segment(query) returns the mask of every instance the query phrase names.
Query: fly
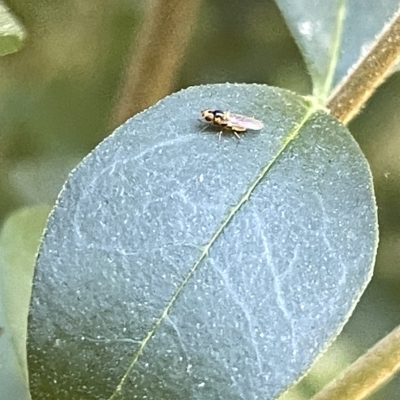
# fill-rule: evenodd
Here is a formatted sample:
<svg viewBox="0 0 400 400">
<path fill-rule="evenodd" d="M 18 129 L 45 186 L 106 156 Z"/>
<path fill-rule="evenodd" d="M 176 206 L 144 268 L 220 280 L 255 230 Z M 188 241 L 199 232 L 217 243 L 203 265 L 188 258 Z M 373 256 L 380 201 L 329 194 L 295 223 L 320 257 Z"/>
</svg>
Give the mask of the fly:
<svg viewBox="0 0 400 400">
<path fill-rule="evenodd" d="M 206 122 L 221 129 L 219 133 L 219 139 L 223 131 L 227 130 L 231 132 L 238 138 L 240 138 L 239 133 L 243 133 L 249 130 L 260 130 L 265 126 L 262 122 L 256 119 L 242 115 L 219 110 L 206 109 L 200 112 L 202 116 Z"/>
</svg>

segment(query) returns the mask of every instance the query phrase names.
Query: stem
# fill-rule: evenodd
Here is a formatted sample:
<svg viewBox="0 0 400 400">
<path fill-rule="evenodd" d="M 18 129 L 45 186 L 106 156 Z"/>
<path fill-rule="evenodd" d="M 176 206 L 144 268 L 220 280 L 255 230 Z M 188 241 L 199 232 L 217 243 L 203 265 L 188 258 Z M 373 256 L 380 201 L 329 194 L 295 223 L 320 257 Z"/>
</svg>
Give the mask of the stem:
<svg viewBox="0 0 400 400">
<path fill-rule="evenodd" d="M 171 91 L 175 74 L 180 65 L 193 26 L 196 13 L 200 0 L 152 0 L 147 10 L 135 44 L 133 54 L 127 68 L 118 100 L 118 104 L 115 108 L 112 124 L 119 125 L 131 116 L 153 104 Z"/>
<path fill-rule="evenodd" d="M 400 370 L 400 326 L 398 326 L 392 332 L 379 342 L 364 355 L 351 365 L 336 379 L 323 388 L 320 392 L 315 395 L 311 400 L 361 400 L 372 394 L 376 389 L 393 377 L 396 372 Z"/>
<path fill-rule="evenodd" d="M 371 96 L 375 90 L 386 78 L 393 68 L 400 55 L 400 8 L 391 20 L 384 28 L 372 48 L 354 67 L 350 72 L 339 84 L 332 93 L 328 101 L 328 107 L 333 115 L 343 123 L 346 124 L 357 114 Z"/>
</svg>

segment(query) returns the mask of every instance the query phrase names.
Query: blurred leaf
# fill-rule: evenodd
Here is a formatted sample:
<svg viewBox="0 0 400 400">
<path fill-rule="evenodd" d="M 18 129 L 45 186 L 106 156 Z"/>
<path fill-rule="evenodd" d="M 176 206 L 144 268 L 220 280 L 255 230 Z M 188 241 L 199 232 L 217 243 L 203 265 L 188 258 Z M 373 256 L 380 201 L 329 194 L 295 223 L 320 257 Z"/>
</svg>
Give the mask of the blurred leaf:
<svg viewBox="0 0 400 400">
<path fill-rule="evenodd" d="M 26 203 L 53 203 L 62 187 L 69 173 L 78 163 L 83 158 L 75 154 L 68 153 L 63 156 L 43 157 L 31 158 L 20 160 L 10 168 L 9 177 L 10 184 L 18 195 Z"/>
<path fill-rule="evenodd" d="M 41 235 L 50 209 L 47 205 L 18 210 L 7 219 L 0 233 L 0 358 L 0 377 L 1 399 L 29 399 L 26 353 L 26 342 L 27 320 L 34 266 Z"/>
<path fill-rule="evenodd" d="M 129 399 L 133 396 L 163 399 L 216 399 L 273 398 L 302 375 L 341 330 L 371 277 L 377 242 L 376 210 L 370 173 L 365 159 L 348 131 L 330 116 L 316 109 L 301 97 L 290 92 L 261 85 L 236 85 L 224 84 L 190 88 L 169 97 L 125 123 L 86 158 L 71 175 L 50 218 L 37 265 L 31 308 L 28 348 L 31 391 L 34 399 Z M 247 132 L 240 141 L 231 134 L 223 135 L 220 142 L 212 127 L 202 131 L 203 124 L 198 121 L 199 111 L 209 106 L 256 117 L 266 124 L 262 132 Z"/>
<path fill-rule="evenodd" d="M 314 94 L 323 104 L 333 88 L 341 79 L 345 77 L 349 70 L 372 46 L 376 37 L 400 6 L 400 0 L 383 0 L 379 1 L 371 0 L 358 1 L 334 0 L 324 2 L 317 0 L 275 0 L 281 10 L 304 56 L 314 83 Z"/>
<path fill-rule="evenodd" d="M 15 52 L 21 48 L 24 39 L 26 35 L 23 27 L 20 23 L 10 12 L 7 6 L 0 0 L 0 56 Z"/>
<path fill-rule="evenodd" d="M 279 397 L 279 400 L 306 400 L 310 399 L 329 382 L 338 376 L 353 360 L 349 353 L 349 349 L 353 345 L 349 341 L 341 340 L 340 341 L 341 335 L 315 363 L 303 379 L 286 392 L 286 393 Z"/>
</svg>

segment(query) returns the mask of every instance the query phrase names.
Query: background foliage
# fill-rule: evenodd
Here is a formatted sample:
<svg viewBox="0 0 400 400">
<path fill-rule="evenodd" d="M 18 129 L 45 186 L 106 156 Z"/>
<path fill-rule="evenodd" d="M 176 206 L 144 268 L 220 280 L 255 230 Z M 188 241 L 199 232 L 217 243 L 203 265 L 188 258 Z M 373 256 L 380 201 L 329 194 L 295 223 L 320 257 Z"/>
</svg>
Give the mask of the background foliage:
<svg viewBox="0 0 400 400">
<path fill-rule="evenodd" d="M 53 203 L 69 171 L 98 143 L 110 133 L 110 118 L 127 52 L 143 14 L 144 2 L 120 0 L 111 3 L 104 0 L 90 1 L 75 0 L 50 2 L 44 1 L 12 0 L 7 3 L 23 23 L 28 33 L 26 44 L 21 51 L 0 59 L 0 217 L 3 221 L 13 211 L 23 206 Z M 399 136 L 400 76 L 397 72 L 380 88 L 362 113 L 348 127 L 360 145 L 370 164 L 374 176 L 380 221 L 380 244 L 374 278 L 341 336 L 299 390 L 307 398 L 320 384 L 356 358 L 394 327 L 399 322 L 400 282 L 399 262 L 400 258 L 400 176 Z M 251 0 L 245 2 L 233 0 L 228 3 L 209 0 L 203 3 L 184 61 L 175 83 L 175 89 L 203 83 L 232 82 L 264 83 L 293 90 L 302 94 L 310 93 L 311 85 L 301 56 L 274 2 Z M 373 397 L 377 398 L 395 398 L 400 380 L 395 379 Z"/>
</svg>

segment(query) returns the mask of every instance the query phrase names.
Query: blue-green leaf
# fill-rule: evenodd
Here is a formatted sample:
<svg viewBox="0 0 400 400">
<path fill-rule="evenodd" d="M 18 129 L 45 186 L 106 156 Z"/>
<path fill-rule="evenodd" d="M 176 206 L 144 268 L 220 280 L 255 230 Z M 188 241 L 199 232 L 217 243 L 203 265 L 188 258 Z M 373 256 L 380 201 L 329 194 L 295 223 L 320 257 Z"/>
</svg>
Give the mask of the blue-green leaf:
<svg viewBox="0 0 400 400">
<path fill-rule="evenodd" d="M 376 210 L 369 168 L 359 148 L 344 126 L 297 94 L 263 85 L 235 85 L 225 84 L 194 87 L 170 96 L 122 125 L 78 166 L 67 182 L 49 221 L 37 264 L 31 308 L 28 347 L 31 391 L 34 399 L 130 399 L 135 398 L 172 399 L 272 399 L 302 375 L 341 330 L 371 277 L 377 242 Z M 219 140 L 215 130 L 198 121 L 200 110 L 211 107 L 259 118 L 266 126 L 260 131 L 250 131 L 238 139 L 228 132 Z"/>
<path fill-rule="evenodd" d="M 314 85 L 314 94 L 323 104 L 331 91 L 348 72 L 351 68 L 372 46 L 376 37 L 400 6 L 400 0 L 365 0 L 361 1 L 353 0 L 332 0 L 328 1 L 310 0 L 275 0 L 281 10 L 293 35 L 301 50 L 308 66 Z"/>
</svg>

